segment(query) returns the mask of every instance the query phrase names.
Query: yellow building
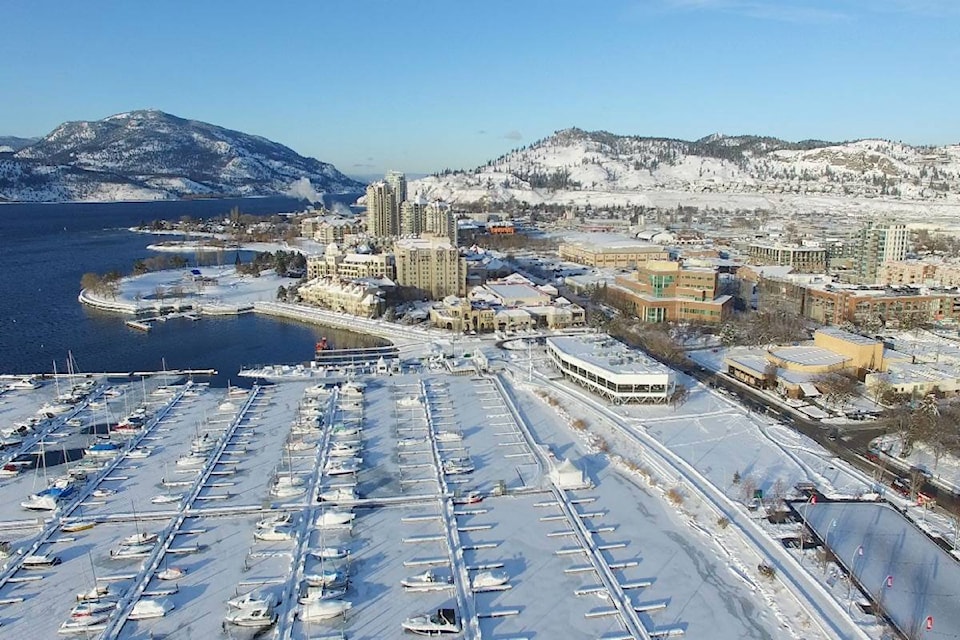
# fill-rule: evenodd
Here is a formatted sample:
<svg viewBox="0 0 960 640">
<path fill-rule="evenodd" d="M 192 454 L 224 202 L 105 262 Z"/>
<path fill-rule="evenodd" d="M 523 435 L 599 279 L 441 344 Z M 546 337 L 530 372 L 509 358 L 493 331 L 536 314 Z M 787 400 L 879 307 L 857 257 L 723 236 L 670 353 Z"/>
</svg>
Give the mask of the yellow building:
<svg viewBox="0 0 960 640">
<path fill-rule="evenodd" d="M 601 244 L 593 244 L 585 242 L 576 242 L 560 243 L 559 248 L 559 255 L 561 260 L 566 260 L 593 267 L 602 268 L 615 268 L 619 269 L 634 268 L 651 260 L 669 260 L 669 254 L 663 247 L 652 245 L 626 241 L 621 243 Z"/>
<path fill-rule="evenodd" d="M 366 254 L 344 253 L 334 244 L 330 244 L 322 256 L 310 256 L 307 260 L 307 273 L 308 279 L 323 277 L 340 277 L 350 279 L 364 278 L 393 279 L 395 275 L 394 256 L 390 254 Z"/>
<path fill-rule="evenodd" d="M 397 285 L 418 290 L 434 299 L 439 300 L 447 296 L 464 296 L 466 292 L 466 284 L 467 268 L 465 259 L 460 256 L 458 249 L 447 240 L 435 239 L 402 238 L 396 241 L 394 247 Z"/>
</svg>

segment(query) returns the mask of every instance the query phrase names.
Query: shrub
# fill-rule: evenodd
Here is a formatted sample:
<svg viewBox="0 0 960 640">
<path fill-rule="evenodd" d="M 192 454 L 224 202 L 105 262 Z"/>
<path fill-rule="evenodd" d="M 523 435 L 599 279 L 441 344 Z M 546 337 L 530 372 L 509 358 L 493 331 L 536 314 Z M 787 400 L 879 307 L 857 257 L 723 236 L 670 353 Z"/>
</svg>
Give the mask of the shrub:
<svg viewBox="0 0 960 640">
<path fill-rule="evenodd" d="M 724 517 L 720 517 L 717 521 L 717 526 L 721 529 L 725 529 L 729 526 L 730 522 L 729 518 Z"/>
<path fill-rule="evenodd" d="M 581 418 L 577 418 L 571 422 L 571 426 L 574 430 L 581 431 L 585 431 L 587 428 L 587 424 L 585 420 Z"/>
<path fill-rule="evenodd" d="M 681 505 L 684 500 L 684 496 L 681 490 L 677 487 L 673 487 L 668 490 L 666 495 L 669 501 L 675 505 Z"/>
<path fill-rule="evenodd" d="M 776 577 L 776 569 L 768 564 L 761 562 L 758 566 L 758 571 L 760 575 L 771 580 Z"/>
</svg>

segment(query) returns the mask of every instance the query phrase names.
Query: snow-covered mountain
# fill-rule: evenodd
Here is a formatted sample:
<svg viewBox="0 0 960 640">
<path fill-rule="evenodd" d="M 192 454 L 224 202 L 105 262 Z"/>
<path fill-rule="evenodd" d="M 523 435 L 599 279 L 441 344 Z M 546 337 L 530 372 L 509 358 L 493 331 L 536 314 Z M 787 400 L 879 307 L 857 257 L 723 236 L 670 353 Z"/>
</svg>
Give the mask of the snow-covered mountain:
<svg viewBox="0 0 960 640">
<path fill-rule="evenodd" d="M 38 138 L 25 138 L 13 136 L 0 136 L 0 153 L 10 153 L 15 152 L 39 140 Z"/>
<path fill-rule="evenodd" d="M 299 155 L 288 147 L 261 137 L 230 130 L 202 122 L 184 119 L 156 110 L 141 110 L 115 115 L 102 120 L 65 123 L 43 138 L 10 154 L 0 154 L 0 201 L 53 201 L 70 200 L 93 201 L 169 199 L 190 196 L 229 196 L 280 195 L 308 187 L 323 192 L 360 192 L 364 185 L 340 173 L 333 165 Z"/>
<path fill-rule="evenodd" d="M 752 198 L 730 198 L 736 194 L 749 194 L 779 201 L 788 196 L 815 195 L 832 200 L 841 198 L 960 204 L 960 146 L 918 147 L 882 140 L 863 140 L 838 144 L 820 141 L 786 142 L 775 138 L 752 136 L 729 137 L 718 134 L 694 141 L 616 135 L 605 132 L 588 132 L 575 128 L 564 130 L 524 148 L 518 149 L 471 171 L 449 172 L 411 183 L 410 190 L 455 203 L 608 204 L 659 204 L 658 192 L 695 195 L 697 202 L 732 200 L 748 201 Z"/>
</svg>

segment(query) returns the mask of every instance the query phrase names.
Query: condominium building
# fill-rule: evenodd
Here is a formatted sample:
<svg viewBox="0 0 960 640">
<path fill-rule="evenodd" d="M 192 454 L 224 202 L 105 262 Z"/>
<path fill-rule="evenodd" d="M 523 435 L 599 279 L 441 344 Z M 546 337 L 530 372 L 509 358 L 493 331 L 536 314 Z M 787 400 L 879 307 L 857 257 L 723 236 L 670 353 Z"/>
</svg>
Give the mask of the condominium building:
<svg viewBox="0 0 960 640">
<path fill-rule="evenodd" d="M 426 225 L 426 214 L 428 202 L 423 196 L 418 193 L 413 200 L 406 200 L 401 203 L 400 208 L 400 234 L 407 236 L 418 236 L 425 231 Z"/>
<path fill-rule="evenodd" d="M 758 265 L 769 265 L 792 266 L 797 272 L 812 273 L 824 273 L 828 265 L 828 250 L 821 247 L 780 244 L 753 243 L 748 247 L 748 255 L 751 263 Z"/>
<path fill-rule="evenodd" d="M 389 170 L 385 176 L 385 181 L 390 187 L 394 195 L 395 202 L 399 204 L 407 200 L 407 183 L 404 173 L 397 171 Z"/>
<path fill-rule="evenodd" d="M 383 312 L 384 304 L 383 295 L 378 287 L 371 285 L 358 283 L 334 276 L 314 279 L 298 288 L 298 295 L 303 302 L 325 308 L 365 317 L 377 317 Z"/>
<path fill-rule="evenodd" d="M 399 220 L 399 203 L 393 188 L 385 181 L 377 181 L 368 186 L 366 191 L 367 221 L 367 232 L 374 237 L 392 237 L 398 235 L 400 229 Z"/>
<path fill-rule="evenodd" d="M 350 279 L 367 278 L 388 279 L 393 280 L 395 276 L 394 256 L 390 254 L 370 254 L 344 253 L 335 245 L 329 245 L 323 256 L 310 256 L 307 260 L 307 275 L 308 279 L 324 277 L 338 277 Z"/>
<path fill-rule="evenodd" d="M 596 244 L 585 242 L 567 242 L 559 244 L 559 255 L 561 260 L 566 260 L 593 267 L 622 269 L 627 268 L 634 268 L 651 260 L 669 260 L 669 254 L 663 247 L 627 241 L 614 243 Z"/>
<path fill-rule="evenodd" d="M 465 259 L 461 257 L 456 247 L 442 239 L 401 238 L 394 243 L 394 252 L 396 264 L 396 281 L 399 286 L 417 289 L 433 299 L 440 299 L 450 295 L 465 296 L 467 267 Z"/>
<path fill-rule="evenodd" d="M 639 267 L 635 273 L 629 276 L 618 276 L 614 282 L 625 291 L 625 298 L 633 307 L 638 318 L 647 322 L 684 321 L 716 324 L 725 319 L 732 310 L 732 298 L 728 296 L 717 296 L 718 286 L 718 275 L 715 269 L 685 267 L 681 263 L 655 259 Z"/>
<path fill-rule="evenodd" d="M 425 213 L 425 222 L 424 233 L 429 236 L 448 239 L 452 245 L 458 246 L 458 229 L 456 219 L 450 205 L 439 201 L 435 201 L 427 205 Z"/>
<path fill-rule="evenodd" d="M 876 284 L 880 282 L 880 277 L 883 263 L 903 261 L 906 257 L 908 236 L 905 225 L 889 222 L 875 222 L 871 221 L 862 227 L 859 234 L 859 242 L 856 248 L 856 276 L 859 283 L 864 284 Z"/>
</svg>

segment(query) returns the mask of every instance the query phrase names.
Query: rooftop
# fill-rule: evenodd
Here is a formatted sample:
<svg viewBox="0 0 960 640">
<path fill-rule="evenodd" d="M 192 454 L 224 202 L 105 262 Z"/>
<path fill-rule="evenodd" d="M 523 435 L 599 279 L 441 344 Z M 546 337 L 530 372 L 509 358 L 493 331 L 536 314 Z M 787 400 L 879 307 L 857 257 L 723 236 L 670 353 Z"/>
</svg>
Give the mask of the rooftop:
<svg viewBox="0 0 960 640">
<path fill-rule="evenodd" d="M 671 369 L 647 356 L 638 350 L 633 349 L 608 336 L 564 336 L 548 338 L 547 342 L 566 354 L 607 370 L 622 374 L 671 374 Z"/>
<path fill-rule="evenodd" d="M 829 336 L 840 339 L 845 341 L 863 346 L 872 346 L 877 344 L 877 340 L 864 336 L 834 327 L 828 326 L 817 329 L 816 333 Z"/>
<path fill-rule="evenodd" d="M 772 349 L 770 352 L 773 356 L 784 361 L 798 365 L 805 366 L 826 366 L 841 365 L 850 359 L 829 350 L 814 346 L 790 346 Z"/>
</svg>

